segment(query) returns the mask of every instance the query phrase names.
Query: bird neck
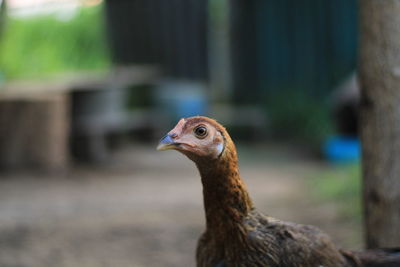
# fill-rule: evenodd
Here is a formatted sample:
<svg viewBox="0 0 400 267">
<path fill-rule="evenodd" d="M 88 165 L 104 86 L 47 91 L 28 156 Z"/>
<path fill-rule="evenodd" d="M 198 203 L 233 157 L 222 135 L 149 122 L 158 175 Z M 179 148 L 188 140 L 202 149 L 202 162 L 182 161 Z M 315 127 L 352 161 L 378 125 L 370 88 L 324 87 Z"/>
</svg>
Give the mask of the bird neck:
<svg viewBox="0 0 400 267">
<path fill-rule="evenodd" d="M 249 212 L 253 209 L 253 205 L 248 193 L 245 185 L 240 177 L 238 166 L 238 161 L 236 151 L 232 143 L 232 147 L 227 147 L 220 158 L 211 161 L 201 162 L 195 162 L 198 168 L 200 173 L 203 186 L 203 193 L 207 227 L 207 232 L 211 234 L 214 238 L 226 241 L 227 237 L 231 237 L 241 229 L 243 218 L 247 216 Z"/>
</svg>

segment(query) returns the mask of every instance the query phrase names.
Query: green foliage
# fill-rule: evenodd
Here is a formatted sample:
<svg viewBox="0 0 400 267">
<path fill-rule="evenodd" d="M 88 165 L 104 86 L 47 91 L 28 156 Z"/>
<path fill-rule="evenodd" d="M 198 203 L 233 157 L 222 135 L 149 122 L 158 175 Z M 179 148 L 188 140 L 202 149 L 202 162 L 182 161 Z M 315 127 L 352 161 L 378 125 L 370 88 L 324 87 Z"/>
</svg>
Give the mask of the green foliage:
<svg viewBox="0 0 400 267">
<path fill-rule="evenodd" d="M 338 167 L 326 173 L 319 173 L 317 178 L 312 179 L 312 184 L 316 197 L 324 201 L 333 201 L 339 204 L 340 211 L 343 216 L 357 220 L 361 220 L 362 213 L 361 202 L 361 174 L 360 165 L 356 165 L 344 166 Z"/>
<path fill-rule="evenodd" d="M 327 136 L 332 134 L 333 130 L 332 119 L 330 114 L 329 105 L 324 101 L 309 96 L 302 91 L 284 90 L 285 91 L 270 96 L 266 106 L 271 125 L 275 135 L 280 138 L 291 138 L 301 143 L 305 143 L 314 148 L 319 148 L 321 144 Z"/>
<path fill-rule="evenodd" d="M 101 70 L 107 68 L 109 61 L 104 35 L 104 29 L 102 19 L 102 6 L 87 8 L 83 8 L 76 13 L 72 19 L 64 21 L 50 15 L 25 18 L 9 18 L 5 26 L 3 34 L 0 40 L 0 70 L 7 79 L 34 78 L 40 78 L 51 74 L 63 72 L 70 72 L 80 70 Z"/>
</svg>

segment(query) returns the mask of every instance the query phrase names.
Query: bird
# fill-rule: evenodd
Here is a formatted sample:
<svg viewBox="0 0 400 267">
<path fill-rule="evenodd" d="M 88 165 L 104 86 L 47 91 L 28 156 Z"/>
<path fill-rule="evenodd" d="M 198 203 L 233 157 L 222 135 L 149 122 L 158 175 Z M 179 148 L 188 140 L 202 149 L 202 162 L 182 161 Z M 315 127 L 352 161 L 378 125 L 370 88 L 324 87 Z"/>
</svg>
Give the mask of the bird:
<svg viewBox="0 0 400 267">
<path fill-rule="evenodd" d="M 198 241 L 196 252 L 196 262 L 198 267 L 321 267 L 400 267 L 400 249 L 381 249 L 361 251 L 342 250 L 336 247 L 328 235 L 315 226 L 298 224 L 291 222 L 286 222 L 258 212 L 240 175 L 238 167 L 238 157 L 235 145 L 225 128 L 215 120 L 204 116 L 197 116 L 180 119 L 176 126 L 163 137 L 157 146 L 157 150 L 175 150 L 182 153 L 195 163 L 199 172 L 203 188 L 203 197 L 206 222 L 206 229 Z"/>
</svg>

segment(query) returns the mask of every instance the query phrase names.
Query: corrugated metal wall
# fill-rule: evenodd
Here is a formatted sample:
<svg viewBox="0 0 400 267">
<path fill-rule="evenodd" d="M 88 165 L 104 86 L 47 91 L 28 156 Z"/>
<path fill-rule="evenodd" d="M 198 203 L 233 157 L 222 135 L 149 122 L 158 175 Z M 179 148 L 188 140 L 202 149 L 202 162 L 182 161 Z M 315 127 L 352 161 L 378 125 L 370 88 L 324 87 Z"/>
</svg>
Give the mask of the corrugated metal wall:
<svg viewBox="0 0 400 267">
<path fill-rule="evenodd" d="M 357 33 L 357 9 L 356 0 L 231 0 L 233 74 L 235 98 L 239 101 L 253 103 L 277 92 L 288 89 L 299 90 L 316 97 L 325 97 L 338 82 L 355 69 L 356 59 Z"/>
<path fill-rule="evenodd" d="M 329 94 L 333 86 L 355 69 L 357 38 L 357 11 L 356 0 L 225 0 L 230 2 L 231 32 L 231 51 L 233 95 L 237 102 L 257 103 L 274 93 L 287 89 L 302 91 L 316 97 L 323 97 Z M 113 57 L 116 63 L 122 64 L 141 63 L 157 63 L 162 66 L 168 76 L 197 80 L 207 80 L 208 74 L 208 29 L 208 0 L 107 0 L 106 5 L 107 23 Z"/>
<path fill-rule="evenodd" d="M 118 64 L 129 64 L 152 63 L 160 64 L 168 76 L 187 79 L 202 80 L 207 79 L 207 0 L 107 0 L 106 5 L 106 19 L 113 60 Z"/>
</svg>

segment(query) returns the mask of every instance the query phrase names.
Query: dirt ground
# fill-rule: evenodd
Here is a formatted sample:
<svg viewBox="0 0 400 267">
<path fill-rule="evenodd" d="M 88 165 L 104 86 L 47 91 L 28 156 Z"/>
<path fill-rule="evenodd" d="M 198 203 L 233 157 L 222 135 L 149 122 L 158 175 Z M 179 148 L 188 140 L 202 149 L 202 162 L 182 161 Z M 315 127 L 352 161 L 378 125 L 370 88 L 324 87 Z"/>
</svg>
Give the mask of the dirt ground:
<svg viewBox="0 0 400 267">
<path fill-rule="evenodd" d="M 0 184 L 0 267 L 81 267 L 118 266 L 150 267 L 195 266 L 194 253 L 197 239 L 204 228 L 204 219 L 200 181 L 194 164 L 178 153 L 170 151 L 156 152 L 153 147 L 133 145 L 113 155 L 111 162 L 104 166 L 77 166 L 64 175 L 42 175 L 27 173 L 1 175 Z M 241 174 L 259 211 L 282 219 L 316 225 L 329 233 L 340 246 L 357 248 L 361 247 L 360 226 L 341 218 L 334 203 L 322 203 L 311 196 L 309 177 L 329 167 L 288 148 L 268 145 L 258 146 L 239 146 Z"/>
</svg>

